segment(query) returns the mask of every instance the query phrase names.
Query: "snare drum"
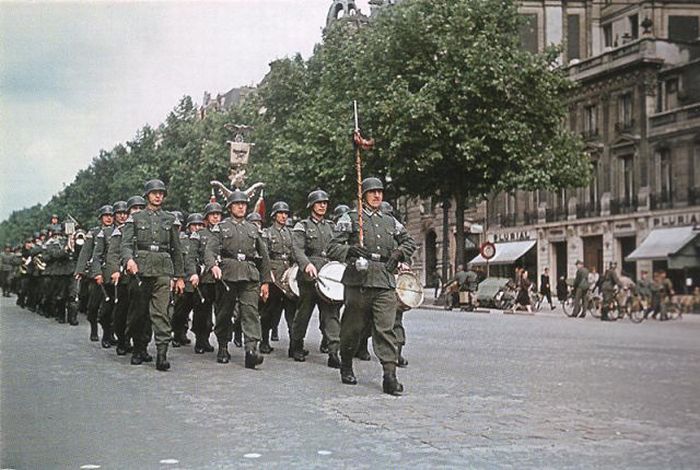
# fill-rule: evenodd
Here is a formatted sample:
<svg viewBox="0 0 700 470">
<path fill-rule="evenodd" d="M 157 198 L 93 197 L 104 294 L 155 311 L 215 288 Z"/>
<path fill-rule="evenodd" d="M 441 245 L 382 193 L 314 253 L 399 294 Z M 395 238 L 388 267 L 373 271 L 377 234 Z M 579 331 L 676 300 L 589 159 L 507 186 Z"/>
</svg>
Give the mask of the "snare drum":
<svg viewBox="0 0 700 470">
<path fill-rule="evenodd" d="M 396 277 L 396 294 L 399 308 L 403 310 L 407 310 L 419 307 L 424 302 L 424 295 L 423 288 L 417 276 L 411 272 L 401 272 Z"/>
<path fill-rule="evenodd" d="M 288 298 L 293 299 L 298 298 L 299 294 L 299 288 L 298 284 L 297 279 L 299 268 L 297 264 L 295 264 L 284 271 L 280 283 L 280 287 L 283 292 Z"/>
<path fill-rule="evenodd" d="M 346 268 L 346 264 L 335 261 L 331 261 L 325 265 L 319 270 L 316 282 L 316 290 L 323 299 L 331 303 L 342 303 L 344 299 L 344 286 L 341 281 Z"/>
</svg>

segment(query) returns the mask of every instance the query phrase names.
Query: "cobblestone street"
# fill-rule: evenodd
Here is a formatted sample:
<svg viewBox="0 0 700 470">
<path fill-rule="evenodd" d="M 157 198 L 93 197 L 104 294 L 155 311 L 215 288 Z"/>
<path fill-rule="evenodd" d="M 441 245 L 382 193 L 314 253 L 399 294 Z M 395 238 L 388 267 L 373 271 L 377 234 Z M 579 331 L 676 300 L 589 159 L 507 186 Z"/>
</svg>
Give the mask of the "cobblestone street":
<svg viewBox="0 0 700 470">
<path fill-rule="evenodd" d="M 398 373 L 407 393 L 399 399 L 381 393 L 381 369 L 377 361 L 356 363 L 359 386 L 342 386 L 338 372 L 325 367 L 325 356 L 318 353 L 319 336 L 316 322 L 311 325 L 308 346 L 312 352 L 307 363 L 296 363 L 286 357 L 286 333 L 258 371 L 244 370 L 242 350 L 233 348 L 232 364 L 218 365 L 213 354 L 195 355 L 191 347 L 171 350 L 172 371 L 158 374 L 152 364 L 133 367 L 125 358 L 88 341 L 88 326 L 83 317 L 79 327 L 63 326 L 14 306 L 14 299 L 3 299 L 0 319 L 2 459 L 2 468 L 230 468 L 251 467 L 302 468 L 493 467 L 537 468 L 596 467 L 698 468 L 700 462 L 697 450 L 700 434 L 700 318 L 690 315 L 676 322 L 605 323 L 591 319 L 575 320 L 550 312 L 533 316 L 415 310 L 404 315 L 409 340 L 405 352 L 410 366 Z"/>
</svg>

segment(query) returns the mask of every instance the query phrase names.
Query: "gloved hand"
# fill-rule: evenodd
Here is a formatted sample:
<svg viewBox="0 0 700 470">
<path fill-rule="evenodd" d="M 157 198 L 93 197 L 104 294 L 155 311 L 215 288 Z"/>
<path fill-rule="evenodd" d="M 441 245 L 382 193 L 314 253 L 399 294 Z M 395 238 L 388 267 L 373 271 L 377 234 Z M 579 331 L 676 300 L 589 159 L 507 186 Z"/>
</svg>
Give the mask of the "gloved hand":
<svg viewBox="0 0 700 470">
<path fill-rule="evenodd" d="M 399 250 L 394 250 L 385 265 L 387 270 L 392 274 L 397 268 L 399 263 L 403 258 L 403 253 Z"/>
<path fill-rule="evenodd" d="M 362 257 L 368 259 L 370 258 L 370 253 L 366 248 L 354 245 L 349 247 L 347 255 L 348 258 L 358 258 Z"/>
</svg>

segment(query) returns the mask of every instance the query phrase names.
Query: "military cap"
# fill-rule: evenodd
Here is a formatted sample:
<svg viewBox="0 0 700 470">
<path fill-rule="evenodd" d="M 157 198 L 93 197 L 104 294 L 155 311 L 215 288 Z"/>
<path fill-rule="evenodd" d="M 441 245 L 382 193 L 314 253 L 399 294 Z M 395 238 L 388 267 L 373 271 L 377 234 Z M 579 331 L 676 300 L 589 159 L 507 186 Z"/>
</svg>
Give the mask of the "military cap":
<svg viewBox="0 0 700 470">
<path fill-rule="evenodd" d="M 274 217 L 276 213 L 281 212 L 291 213 L 290 212 L 290 208 L 288 204 L 286 202 L 282 201 L 278 201 L 273 204 L 271 212 L 271 216 Z"/>
<path fill-rule="evenodd" d="M 366 192 L 374 190 L 384 190 L 384 186 L 380 179 L 373 177 L 368 177 L 363 180 L 361 185 L 362 189 L 363 196 Z"/>
<path fill-rule="evenodd" d="M 313 191 L 308 194 L 307 201 L 307 208 L 310 208 L 314 204 L 320 202 L 329 202 L 329 194 L 324 191 L 319 189 Z"/>
<path fill-rule="evenodd" d="M 163 181 L 159 179 L 153 179 L 146 182 L 144 186 L 144 198 L 151 192 L 156 191 L 163 191 L 167 196 L 167 191 L 165 185 Z"/>
</svg>

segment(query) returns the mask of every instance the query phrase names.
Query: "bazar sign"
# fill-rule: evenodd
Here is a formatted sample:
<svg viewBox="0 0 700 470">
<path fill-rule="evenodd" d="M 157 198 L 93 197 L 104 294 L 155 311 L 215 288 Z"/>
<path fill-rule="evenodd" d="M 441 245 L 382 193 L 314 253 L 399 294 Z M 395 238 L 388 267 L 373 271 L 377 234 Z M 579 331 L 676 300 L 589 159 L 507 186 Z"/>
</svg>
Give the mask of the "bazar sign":
<svg viewBox="0 0 700 470">
<path fill-rule="evenodd" d="M 683 226 L 696 225 L 700 222 L 700 212 L 696 213 L 667 215 L 665 216 L 653 217 L 652 222 L 652 226 L 655 227 Z"/>
<path fill-rule="evenodd" d="M 516 231 L 518 232 L 498 233 L 494 234 L 494 242 L 497 243 L 502 242 L 521 241 L 532 240 L 532 233 L 528 231 Z"/>
</svg>

